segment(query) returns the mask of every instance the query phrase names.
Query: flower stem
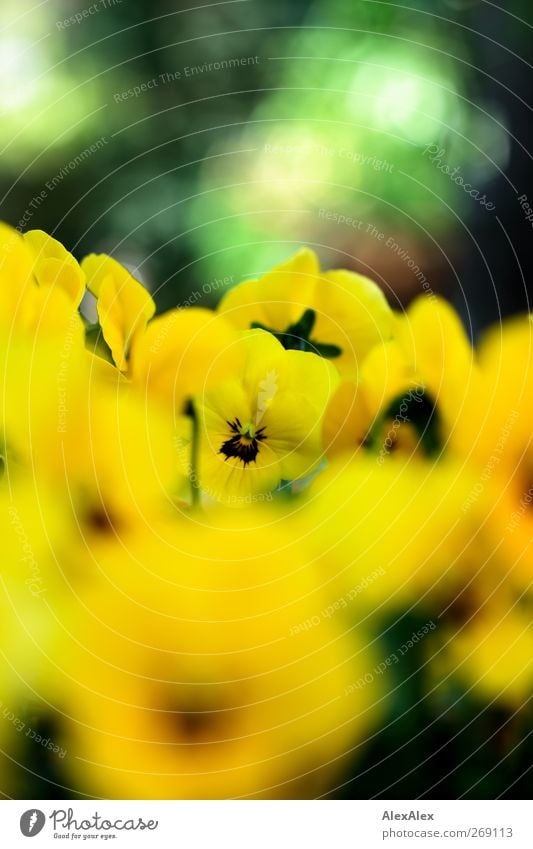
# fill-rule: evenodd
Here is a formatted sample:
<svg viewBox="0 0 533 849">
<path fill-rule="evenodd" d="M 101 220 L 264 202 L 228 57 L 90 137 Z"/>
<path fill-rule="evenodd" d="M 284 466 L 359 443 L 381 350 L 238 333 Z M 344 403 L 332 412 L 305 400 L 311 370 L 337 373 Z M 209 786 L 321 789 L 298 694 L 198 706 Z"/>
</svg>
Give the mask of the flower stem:
<svg viewBox="0 0 533 849">
<path fill-rule="evenodd" d="M 185 414 L 191 419 L 191 448 L 189 470 L 189 479 L 191 491 L 191 503 L 192 507 L 197 507 L 200 500 L 200 490 L 198 472 L 199 441 L 200 435 L 199 421 L 197 412 L 191 399 L 186 406 Z"/>
</svg>

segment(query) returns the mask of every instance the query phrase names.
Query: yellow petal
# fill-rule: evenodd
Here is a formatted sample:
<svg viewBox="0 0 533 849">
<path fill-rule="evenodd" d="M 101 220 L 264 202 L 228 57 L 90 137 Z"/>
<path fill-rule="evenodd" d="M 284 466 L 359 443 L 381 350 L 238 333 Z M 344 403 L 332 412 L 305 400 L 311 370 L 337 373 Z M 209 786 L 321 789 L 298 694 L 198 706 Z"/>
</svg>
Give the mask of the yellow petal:
<svg viewBox="0 0 533 849">
<path fill-rule="evenodd" d="M 266 445 L 274 452 L 280 467 L 280 478 L 287 480 L 297 480 L 312 474 L 321 458 L 323 450 L 322 435 L 322 419 L 319 411 L 311 400 L 302 394 L 295 394 L 291 391 L 281 391 L 275 398 L 270 408 L 261 421 L 267 436 Z"/>
<path fill-rule="evenodd" d="M 417 379 L 413 364 L 409 362 L 404 352 L 394 339 L 385 344 L 374 347 L 364 360 L 360 372 L 360 383 L 370 415 L 374 419 L 387 409 L 392 401 L 408 391 L 417 387 L 421 390 L 421 382 Z"/>
<path fill-rule="evenodd" d="M 114 362 L 121 371 L 125 371 L 128 365 L 127 360 L 130 350 L 137 338 L 143 334 L 147 323 L 154 314 L 155 305 L 149 293 L 131 274 L 126 268 L 109 256 L 91 254 L 81 262 L 81 267 L 87 278 L 87 286 L 97 299 L 97 311 L 104 338 L 111 350 Z"/>
<path fill-rule="evenodd" d="M 34 253 L 34 267 L 33 272 L 39 286 L 57 286 L 65 292 L 74 306 L 78 308 L 85 290 L 85 276 L 75 258 L 59 242 L 39 229 L 25 233 L 23 238 Z"/>
<path fill-rule="evenodd" d="M 295 396 L 300 395 L 306 397 L 317 410 L 319 415 L 323 415 L 331 397 L 339 382 L 338 372 L 330 361 L 312 353 L 289 350 L 284 353 L 284 360 L 286 372 L 285 388 Z"/>
<path fill-rule="evenodd" d="M 486 563 L 493 549 L 488 540 L 483 547 L 477 531 L 482 521 L 485 506 L 482 500 L 465 513 L 463 507 L 478 478 L 460 465 L 442 460 L 438 463 L 418 462 L 392 455 L 384 465 L 377 464 L 375 457 L 360 452 L 352 458 L 340 457 L 315 479 L 311 492 L 314 497 L 301 519 L 317 553 L 322 552 L 331 575 L 336 575 L 341 595 L 358 586 L 367 579 L 364 591 L 357 595 L 357 609 L 384 615 L 396 610 L 406 610 L 413 603 L 433 610 L 435 598 L 444 606 L 456 596 L 459 589 L 467 585 L 479 568 L 479 562 Z"/>
<path fill-rule="evenodd" d="M 282 476 L 278 455 L 263 443 L 255 461 L 246 465 L 238 458 L 226 458 L 218 451 L 213 450 L 212 443 L 201 448 L 199 462 L 199 475 L 202 492 L 210 500 L 216 501 L 229 506 L 238 507 L 251 503 L 251 496 L 262 493 L 270 493 L 278 484 Z M 226 434 L 225 439 L 229 438 L 230 434 Z"/>
<path fill-rule="evenodd" d="M 324 449 L 329 458 L 346 451 L 353 452 L 360 447 L 367 435 L 372 425 L 372 415 L 367 405 L 365 394 L 355 381 L 346 380 L 341 383 L 333 395 L 327 409 L 323 426 L 323 433 Z"/>
<path fill-rule="evenodd" d="M 148 326 L 145 333 L 135 339 L 132 346 L 131 363 L 132 380 L 145 391 L 159 397 L 179 411 L 189 398 L 226 379 L 239 369 L 242 355 L 237 342 L 237 333 L 223 318 L 212 311 L 201 308 L 175 309 L 155 318 Z"/>
<path fill-rule="evenodd" d="M 524 706 L 530 697 L 533 684 L 533 635 L 530 618 L 519 606 L 491 601 L 477 610 L 472 619 L 454 634 L 447 632 L 443 636 L 444 650 L 444 662 L 447 666 L 446 672 L 459 679 L 480 698 L 485 702 L 491 702 L 495 699 L 513 709 Z"/>
<path fill-rule="evenodd" d="M 451 305 L 441 298 L 420 296 L 411 305 L 406 316 L 396 322 L 395 337 L 415 373 L 420 376 L 423 384 L 438 405 L 439 411 L 449 431 L 453 429 L 461 408 L 477 379 L 477 370 L 474 353 L 459 317 Z"/>
<path fill-rule="evenodd" d="M 31 295 L 34 285 L 32 274 L 34 260 L 32 252 L 22 237 L 15 229 L 0 221 L 0 317 L 5 326 L 10 326 L 17 321 L 17 312 L 22 308 L 27 297 Z"/>
<path fill-rule="evenodd" d="M 266 326 L 268 319 L 264 308 L 262 280 L 249 280 L 235 286 L 224 295 L 218 306 L 218 310 L 236 329 L 243 330 L 249 329 L 253 323 L 258 323 Z"/>
<path fill-rule="evenodd" d="M 78 352 L 84 347 L 84 325 L 76 307 L 64 289 L 44 286 L 34 288 L 25 302 L 24 310 L 21 314 L 24 326 L 31 331 L 31 335 L 33 339 L 48 337 L 50 341 L 55 343 L 58 348 L 63 344 L 69 352 L 74 345 Z"/>
<path fill-rule="evenodd" d="M 318 260 L 313 251 L 303 248 L 287 261 L 278 266 L 258 280 L 245 281 L 232 289 L 224 296 L 218 308 L 235 327 L 243 330 L 251 327 L 253 323 L 258 323 L 276 331 L 284 331 L 290 325 L 298 321 L 302 314 L 312 301 L 314 288 L 319 270 Z"/>
<path fill-rule="evenodd" d="M 357 367 L 373 346 L 386 342 L 391 336 L 393 319 L 391 310 L 381 289 L 373 281 L 366 277 L 347 270 L 336 270 L 325 273 L 317 283 L 313 307 L 316 312 L 316 322 L 312 334 L 312 339 L 321 344 L 332 344 L 342 348 L 342 354 L 332 361 L 344 376 L 355 377 Z"/>
</svg>

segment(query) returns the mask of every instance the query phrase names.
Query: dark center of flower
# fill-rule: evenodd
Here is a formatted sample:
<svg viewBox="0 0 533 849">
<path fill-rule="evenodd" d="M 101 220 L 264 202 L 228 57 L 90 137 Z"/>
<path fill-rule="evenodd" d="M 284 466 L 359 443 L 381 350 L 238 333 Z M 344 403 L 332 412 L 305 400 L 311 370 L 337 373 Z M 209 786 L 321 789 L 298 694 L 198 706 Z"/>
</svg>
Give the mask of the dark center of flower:
<svg viewBox="0 0 533 849">
<path fill-rule="evenodd" d="M 118 521 L 108 510 L 104 504 L 100 503 L 89 504 L 84 511 L 83 517 L 86 527 L 91 531 L 99 535 L 109 535 L 116 532 Z"/>
<path fill-rule="evenodd" d="M 241 460 L 244 466 L 256 461 L 261 442 L 267 438 L 265 432 L 265 427 L 261 427 L 257 428 L 255 424 L 249 422 L 242 426 L 240 419 L 236 418 L 232 421 L 227 421 L 228 426 L 232 435 L 228 439 L 223 442 L 219 452 L 225 456 L 225 460 L 233 457 Z"/>
</svg>

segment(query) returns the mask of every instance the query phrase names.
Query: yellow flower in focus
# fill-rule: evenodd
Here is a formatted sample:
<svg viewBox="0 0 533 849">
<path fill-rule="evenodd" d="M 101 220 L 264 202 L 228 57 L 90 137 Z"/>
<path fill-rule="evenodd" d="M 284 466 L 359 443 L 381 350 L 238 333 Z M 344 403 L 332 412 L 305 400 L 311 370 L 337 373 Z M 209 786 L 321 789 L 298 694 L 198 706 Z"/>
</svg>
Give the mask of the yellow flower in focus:
<svg viewBox="0 0 533 849">
<path fill-rule="evenodd" d="M 376 658 L 363 633 L 342 620 L 320 616 L 329 600 L 304 548 L 285 556 L 293 541 L 271 514 L 252 510 L 246 513 L 216 514 L 207 526 L 195 520 L 138 539 L 129 549 L 107 550 L 99 560 L 99 578 L 82 592 L 81 606 L 73 612 L 67 627 L 71 639 L 58 660 L 66 675 L 57 684 L 69 722 L 62 740 L 70 755 L 68 765 L 84 791 L 111 798 L 206 798 L 315 796 L 327 789 L 354 744 L 360 745 L 381 714 L 382 682 L 347 695 L 350 685 L 376 664 Z M 305 631 L 300 626 L 311 618 L 320 623 Z"/>
<path fill-rule="evenodd" d="M 204 393 L 197 401 L 202 431 L 199 465 L 200 483 L 205 493 L 216 500 L 239 503 L 252 493 L 269 492 L 283 480 L 297 480 L 313 472 L 322 457 L 322 418 L 330 396 L 337 383 L 337 372 L 328 361 L 313 354 L 285 349 L 272 335 L 260 330 L 243 332 L 240 343 L 245 356 L 243 369 L 219 386 Z"/>
<path fill-rule="evenodd" d="M 374 346 L 390 338 L 392 326 L 392 313 L 381 290 L 372 280 L 344 269 L 321 273 L 315 253 L 307 248 L 297 253 L 288 261 L 269 272 L 259 279 L 244 282 L 229 291 L 222 299 L 218 309 L 234 326 L 241 330 L 257 327 L 268 330 L 276 336 L 285 348 L 312 352 L 330 359 L 342 374 L 353 377 L 362 359 Z"/>
</svg>

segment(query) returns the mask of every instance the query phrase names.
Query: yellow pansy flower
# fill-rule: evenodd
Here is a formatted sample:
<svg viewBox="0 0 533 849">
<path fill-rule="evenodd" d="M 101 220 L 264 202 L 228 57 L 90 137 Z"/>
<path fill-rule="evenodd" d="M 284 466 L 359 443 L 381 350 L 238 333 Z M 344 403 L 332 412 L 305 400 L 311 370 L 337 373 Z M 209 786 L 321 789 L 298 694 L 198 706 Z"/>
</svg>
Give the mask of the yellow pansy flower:
<svg viewBox="0 0 533 849">
<path fill-rule="evenodd" d="M 419 438 L 412 424 L 409 411 L 424 403 L 425 387 L 419 383 L 413 369 L 409 365 L 397 342 L 393 340 L 374 348 L 363 361 L 357 381 L 345 380 L 340 383 L 328 406 L 324 421 L 324 442 L 328 456 L 332 457 L 339 453 L 357 451 L 360 446 L 370 445 L 371 438 L 375 449 L 383 448 L 382 457 L 397 450 L 399 445 L 404 449 L 415 449 Z M 395 401 L 398 410 L 392 408 Z M 397 426 L 393 425 L 395 415 Z"/>
<path fill-rule="evenodd" d="M 457 418 L 470 390 L 477 385 L 477 369 L 474 353 L 459 319 L 452 307 L 441 298 L 422 296 L 413 302 L 405 315 L 395 315 L 393 340 L 372 349 L 362 363 L 357 380 L 346 380 L 339 387 L 329 406 L 324 423 L 325 442 L 329 456 L 348 450 L 354 451 L 363 444 L 370 444 L 383 457 L 397 450 L 407 453 L 431 453 L 445 446 L 456 424 Z"/>
<path fill-rule="evenodd" d="M 367 635 L 343 621 L 320 615 L 330 601 L 304 547 L 292 551 L 293 538 L 275 519 L 253 509 L 245 514 L 216 513 L 208 525 L 192 521 L 143 536 L 126 548 L 105 549 L 98 561 L 98 577 L 81 591 L 81 603 L 68 619 L 69 645 L 64 645 L 59 662 L 65 674 L 54 682 L 62 705 L 62 744 L 69 751 L 68 767 L 83 791 L 111 798 L 157 798 L 310 797 L 328 789 L 350 749 L 361 743 L 382 713 L 382 682 L 348 695 L 350 685 L 378 662 Z M 316 616 L 321 624 L 305 630 L 298 627 Z M 268 536 L 256 533 L 258 525 L 268 526 Z"/>
<path fill-rule="evenodd" d="M 258 280 L 246 281 L 232 289 L 223 297 L 218 309 L 236 327 L 241 330 L 257 327 L 269 330 L 289 349 L 310 351 L 331 359 L 341 373 L 353 377 L 362 359 L 373 346 L 391 337 L 392 313 L 381 290 L 372 280 L 344 269 L 321 273 L 316 255 L 310 249 L 303 249 L 286 262 L 266 274 Z"/>
<path fill-rule="evenodd" d="M 322 418 L 330 396 L 338 381 L 337 372 L 328 361 L 313 354 L 285 349 L 272 335 L 260 330 L 243 332 L 240 342 L 244 355 L 243 369 L 219 386 L 207 391 L 198 398 L 198 407 L 202 433 L 199 462 L 200 484 L 205 493 L 216 500 L 237 503 L 251 493 L 267 492 L 275 488 L 281 480 L 296 480 L 309 475 L 316 467 L 322 456 Z"/>
</svg>

